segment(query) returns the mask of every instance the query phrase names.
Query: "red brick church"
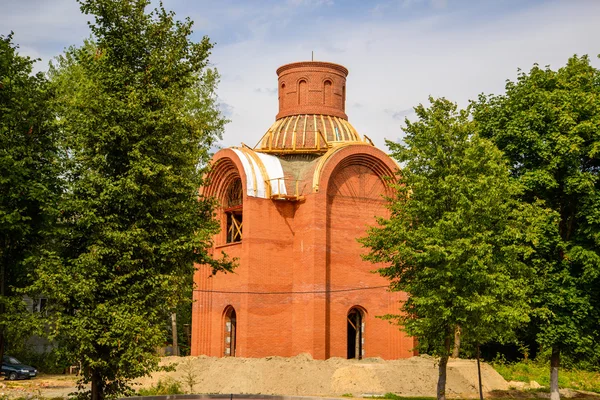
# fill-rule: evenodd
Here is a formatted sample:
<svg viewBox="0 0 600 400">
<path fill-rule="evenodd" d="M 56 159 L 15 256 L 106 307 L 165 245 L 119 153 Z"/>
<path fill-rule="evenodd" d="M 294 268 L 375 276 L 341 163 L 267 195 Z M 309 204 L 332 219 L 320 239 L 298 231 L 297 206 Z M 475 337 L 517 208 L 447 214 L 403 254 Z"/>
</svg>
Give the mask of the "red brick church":
<svg viewBox="0 0 600 400">
<path fill-rule="evenodd" d="M 214 239 L 214 254 L 223 252 L 239 260 L 235 273 L 212 276 L 208 267 L 199 266 L 195 278 L 192 329 L 192 355 L 253 357 L 286 356 L 310 353 L 314 359 L 379 357 L 391 359 L 413 356 L 414 341 L 395 326 L 377 317 L 398 311 L 403 294 L 388 292 L 388 281 L 371 271 L 376 267 L 360 259 L 365 251 L 355 239 L 365 235 L 367 225 L 375 224 L 375 216 L 387 216 L 384 197 L 390 190 L 385 177 L 394 176 L 397 166 L 394 161 L 354 129 L 345 113 L 347 68 L 337 64 L 311 61 L 288 64 L 278 68 L 279 111 L 273 124 L 254 148 L 245 145 L 220 150 L 214 155 L 204 194 L 219 199 L 218 215 L 222 230 Z"/>
</svg>

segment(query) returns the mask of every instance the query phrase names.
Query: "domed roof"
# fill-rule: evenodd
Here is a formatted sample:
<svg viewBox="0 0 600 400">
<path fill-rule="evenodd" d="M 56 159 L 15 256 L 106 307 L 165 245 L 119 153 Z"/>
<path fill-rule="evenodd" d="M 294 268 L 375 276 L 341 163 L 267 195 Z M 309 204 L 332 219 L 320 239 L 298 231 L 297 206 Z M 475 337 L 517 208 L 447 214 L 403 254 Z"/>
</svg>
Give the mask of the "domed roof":
<svg viewBox="0 0 600 400">
<path fill-rule="evenodd" d="M 327 62 L 313 61 L 303 61 L 284 65 L 277 69 L 279 110 L 274 123 L 255 147 L 256 152 L 281 154 L 292 153 L 324 153 L 339 143 L 373 143 L 367 138 L 363 141 L 350 123 L 345 112 L 346 96 L 346 79 L 349 71 L 343 66 Z"/>
<path fill-rule="evenodd" d="M 289 116 L 278 119 L 268 130 L 254 149 L 266 153 L 324 153 L 330 148 L 339 143 L 355 142 L 360 143 L 365 143 L 354 128 L 347 120 L 334 116 L 318 114 L 302 114 Z"/>
</svg>

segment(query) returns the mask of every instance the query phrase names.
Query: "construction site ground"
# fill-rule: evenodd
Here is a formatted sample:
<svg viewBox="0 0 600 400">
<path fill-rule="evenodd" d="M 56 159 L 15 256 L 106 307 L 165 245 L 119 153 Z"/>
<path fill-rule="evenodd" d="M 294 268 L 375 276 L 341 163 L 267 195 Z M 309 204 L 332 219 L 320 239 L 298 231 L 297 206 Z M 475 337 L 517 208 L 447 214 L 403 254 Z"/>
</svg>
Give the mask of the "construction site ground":
<svg viewBox="0 0 600 400">
<path fill-rule="evenodd" d="M 414 357 L 407 359 L 386 361 L 378 358 L 370 358 L 362 360 L 350 360 L 335 358 L 323 361 L 313 359 L 308 355 L 304 354 L 293 358 L 271 357 L 255 359 L 244 358 L 184 357 L 164 357 L 160 363 L 164 366 L 173 366 L 172 370 L 157 372 L 148 377 L 137 379 L 134 389 L 147 388 L 157 384 L 159 380 L 170 380 L 179 382 L 183 391 L 187 393 L 208 394 L 248 394 L 331 397 L 376 397 L 391 393 L 405 397 L 435 397 L 438 374 L 438 366 L 435 359 L 426 356 Z M 50 399 L 65 398 L 76 390 L 77 375 L 41 375 L 33 379 L 21 381 L 0 381 L 0 395 L 12 398 L 45 398 Z M 550 394 L 534 382 L 527 384 L 505 381 L 489 364 L 481 363 L 483 389 L 487 398 L 548 398 Z M 477 364 L 474 360 L 455 359 L 448 362 L 447 395 L 452 398 L 478 398 Z M 597 394 L 572 391 L 567 389 L 562 391 L 563 397 L 600 399 Z"/>
</svg>

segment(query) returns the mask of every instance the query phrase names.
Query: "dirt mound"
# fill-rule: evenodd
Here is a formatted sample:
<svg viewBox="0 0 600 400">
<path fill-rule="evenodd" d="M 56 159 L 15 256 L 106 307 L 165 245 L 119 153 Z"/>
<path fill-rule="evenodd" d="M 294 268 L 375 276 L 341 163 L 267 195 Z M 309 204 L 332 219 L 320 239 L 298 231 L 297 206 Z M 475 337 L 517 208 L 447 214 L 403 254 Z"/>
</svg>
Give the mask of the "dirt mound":
<svg viewBox="0 0 600 400">
<path fill-rule="evenodd" d="M 187 388 L 186 378 L 190 376 L 196 381 L 193 392 L 198 393 L 232 393 L 319 396 L 339 396 L 345 394 L 360 396 L 364 394 L 383 394 L 391 392 L 404 396 L 435 396 L 438 373 L 436 360 L 428 357 L 413 357 L 409 359 L 386 361 L 379 358 L 370 358 L 359 361 L 333 358 L 324 361 L 314 360 L 307 353 L 292 358 L 272 357 L 257 359 L 239 358 L 189 357 L 168 357 L 163 359 L 162 365 L 173 364 L 176 371 L 155 373 L 150 377 L 138 380 L 139 387 L 149 387 L 160 379 L 171 378 L 181 382 L 183 388 Z M 476 362 L 472 360 L 451 360 L 448 365 L 447 394 L 456 397 L 473 397 L 477 395 L 477 371 Z M 482 379 L 484 391 L 507 390 L 509 385 L 491 366 L 482 363 Z"/>
</svg>

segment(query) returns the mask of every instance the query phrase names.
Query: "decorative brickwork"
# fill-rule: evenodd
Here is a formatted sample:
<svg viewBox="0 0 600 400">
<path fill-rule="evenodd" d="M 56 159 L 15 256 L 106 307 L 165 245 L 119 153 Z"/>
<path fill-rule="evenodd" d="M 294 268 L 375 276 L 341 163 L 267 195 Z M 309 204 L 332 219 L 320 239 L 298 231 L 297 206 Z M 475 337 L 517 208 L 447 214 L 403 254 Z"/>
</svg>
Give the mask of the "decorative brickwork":
<svg viewBox="0 0 600 400">
<path fill-rule="evenodd" d="M 364 235 L 368 226 L 374 224 L 376 216 L 388 215 L 383 196 L 390 193 L 387 177 L 393 177 L 398 166 L 382 151 L 369 144 L 356 140 L 358 134 L 354 131 L 339 140 L 329 140 L 318 152 L 303 146 L 297 129 L 280 129 L 271 138 L 271 147 L 260 145 L 254 150 L 246 147 L 223 149 L 214 156 L 208 184 L 202 191 L 204 195 L 216 197 L 222 206 L 216 211 L 223 231 L 214 238 L 213 253 L 223 252 L 238 258 L 239 266 L 234 274 L 212 276 L 209 267 L 199 265 L 196 273 L 192 323 L 192 355 L 259 357 L 275 355 L 291 356 L 306 352 L 318 360 L 333 357 L 380 357 L 391 360 L 415 355 L 413 339 L 404 335 L 398 327 L 376 317 L 398 312 L 399 302 L 407 297 L 402 293 L 387 291 L 388 281 L 371 271 L 378 267 L 362 261 L 364 251 L 356 239 Z M 332 120 L 340 130 L 345 127 L 344 105 L 346 69 L 340 65 L 318 62 L 305 62 L 286 65 L 278 69 L 281 98 L 278 118 L 301 123 L 314 113 L 327 124 Z M 231 213 L 242 218 L 240 241 L 229 240 L 225 232 L 232 227 Z M 294 152 L 286 152 L 295 145 Z"/>
<path fill-rule="evenodd" d="M 345 87 L 348 70 L 340 65 L 324 62 L 309 61 L 288 64 L 281 67 L 277 70 L 278 79 L 279 109 L 276 119 L 291 115 L 310 114 L 320 114 L 334 116 L 347 120 L 348 118 L 345 112 Z"/>
</svg>

